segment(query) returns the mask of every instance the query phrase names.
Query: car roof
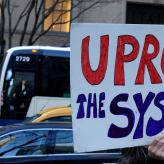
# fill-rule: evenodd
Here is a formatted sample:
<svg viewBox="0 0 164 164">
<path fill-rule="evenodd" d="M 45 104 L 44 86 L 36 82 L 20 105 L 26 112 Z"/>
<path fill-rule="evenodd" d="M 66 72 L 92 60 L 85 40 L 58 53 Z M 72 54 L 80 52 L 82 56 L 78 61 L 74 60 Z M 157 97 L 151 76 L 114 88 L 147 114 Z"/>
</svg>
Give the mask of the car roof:
<svg viewBox="0 0 164 164">
<path fill-rule="evenodd" d="M 43 114 L 49 112 L 58 112 L 59 110 L 63 111 L 67 111 L 65 112 L 70 111 L 71 111 L 71 107 L 69 106 L 60 106 L 56 107 L 46 108 L 37 113 L 38 114 Z"/>
<path fill-rule="evenodd" d="M 72 116 L 72 112 L 70 107 L 66 106 L 68 107 L 60 107 L 48 108 L 45 110 L 44 110 L 37 114 L 35 116 L 31 121 L 34 122 L 41 122 L 47 119 L 59 117 L 63 117 L 66 116 L 70 117 Z"/>
<path fill-rule="evenodd" d="M 58 116 L 59 115 L 60 116 L 64 115 L 62 116 L 66 115 L 70 115 L 71 117 L 72 113 L 70 108 L 59 108 L 57 109 L 51 110 L 43 113 L 42 115 L 46 115 L 44 116 L 48 115 L 52 115 L 52 113 L 55 117 L 55 115 Z"/>
<path fill-rule="evenodd" d="M 40 129 L 53 128 L 68 129 L 72 129 L 72 123 L 66 122 L 56 122 L 50 123 L 52 122 L 48 123 L 42 122 L 40 123 L 23 123 L 11 125 L 2 127 L 0 130 L 0 136 L 10 132 L 21 130 L 32 129 Z"/>
<path fill-rule="evenodd" d="M 68 108 L 59 108 L 45 112 L 41 114 L 41 117 L 49 118 L 50 117 L 67 116 L 71 116 L 72 114 L 71 109 L 67 107 Z"/>
</svg>

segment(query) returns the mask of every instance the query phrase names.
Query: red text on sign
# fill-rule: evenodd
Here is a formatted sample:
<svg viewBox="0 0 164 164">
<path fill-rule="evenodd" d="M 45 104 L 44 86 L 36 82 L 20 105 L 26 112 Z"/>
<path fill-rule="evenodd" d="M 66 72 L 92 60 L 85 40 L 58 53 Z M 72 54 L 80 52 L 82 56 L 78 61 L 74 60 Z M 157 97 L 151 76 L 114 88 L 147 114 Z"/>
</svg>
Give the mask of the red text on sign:
<svg viewBox="0 0 164 164">
<path fill-rule="evenodd" d="M 110 55 L 108 52 L 109 48 L 110 48 L 109 44 L 109 40 L 110 40 L 108 35 L 105 35 L 100 37 L 100 59 L 98 67 L 96 70 L 92 70 L 89 59 L 89 46 L 90 38 L 89 36 L 85 37 L 82 41 L 82 47 L 81 54 L 82 52 L 81 62 L 83 74 L 86 80 L 92 85 L 96 85 L 101 83 L 105 77 L 108 63 L 108 55 Z M 157 84 L 162 83 L 162 81 L 161 77 L 154 64 L 153 63 L 153 59 L 154 59 L 159 55 L 160 45 L 158 40 L 154 35 L 150 34 L 145 36 L 143 49 L 142 50 L 141 56 L 135 81 L 136 86 L 137 85 L 142 85 L 144 84 L 145 72 L 147 68 L 149 74 L 151 83 L 153 84 Z M 118 36 L 117 42 L 116 57 L 115 65 L 114 78 L 114 85 L 125 85 L 125 75 L 124 64 L 130 62 L 134 61 L 137 58 L 141 48 L 137 39 L 137 38 L 131 35 L 120 35 L 122 36 Z M 127 45 L 131 45 L 132 47 L 132 51 L 128 54 L 125 55 L 125 46 Z M 160 64 L 162 72 L 164 73 L 164 49 L 162 55 L 161 60 L 161 64 Z M 153 52 L 149 53 L 148 50 L 149 46 L 153 46 Z"/>
</svg>

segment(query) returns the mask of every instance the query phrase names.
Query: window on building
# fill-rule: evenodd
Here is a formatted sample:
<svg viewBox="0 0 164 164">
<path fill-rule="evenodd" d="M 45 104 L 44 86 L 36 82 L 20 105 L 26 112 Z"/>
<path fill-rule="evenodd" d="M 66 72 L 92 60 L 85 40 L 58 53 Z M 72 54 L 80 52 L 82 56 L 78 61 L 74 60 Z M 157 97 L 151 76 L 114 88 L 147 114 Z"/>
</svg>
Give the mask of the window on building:
<svg viewBox="0 0 164 164">
<path fill-rule="evenodd" d="M 164 24 L 164 6 L 162 5 L 153 4 L 143 3 L 138 3 L 128 2 L 127 5 L 126 19 L 126 23 L 135 24 Z"/>
<path fill-rule="evenodd" d="M 70 24 L 71 6 L 71 0 L 46 0 L 45 3 L 45 12 L 48 12 L 52 6 L 54 6 L 53 11 L 46 19 L 44 22 L 44 30 L 47 30 L 55 21 L 55 23 L 50 29 L 50 31 L 61 32 L 69 32 L 70 28 Z"/>
</svg>

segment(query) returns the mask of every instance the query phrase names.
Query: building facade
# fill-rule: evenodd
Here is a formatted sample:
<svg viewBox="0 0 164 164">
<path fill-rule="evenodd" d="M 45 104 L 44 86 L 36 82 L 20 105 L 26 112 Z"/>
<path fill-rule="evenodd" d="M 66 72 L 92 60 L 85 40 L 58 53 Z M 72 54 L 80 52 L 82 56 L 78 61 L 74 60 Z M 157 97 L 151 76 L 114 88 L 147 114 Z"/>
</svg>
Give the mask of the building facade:
<svg viewBox="0 0 164 164">
<path fill-rule="evenodd" d="M 6 8 L 4 12 L 6 16 L 5 19 L 5 28 L 4 33 L 5 45 L 5 49 L 16 46 L 29 44 L 29 38 L 31 37 L 31 33 L 35 31 L 34 28 L 35 21 L 42 22 L 37 28 L 33 42 L 41 33 L 45 34 L 40 37 L 34 42 L 30 44 L 39 45 L 62 46 L 69 46 L 70 42 L 70 33 L 71 23 L 119 23 L 156 24 L 164 24 L 164 0 L 98 0 L 100 1 L 94 0 L 92 1 L 88 0 L 84 0 L 83 3 L 79 3 L 78 0 L 59 0 L 59 2 L 55 7 L 49 16 L 45 17 L 44 22 L 40 16 L 36 17 L 40 7 L 41 12 L 37 15 L 43 14 L 44 16 L 54 4 L 58 0 L 42 0 L 34 2 L 39 4 L 35 7 L 31 6 L 31 11 L 28 2 L 20 0 L 9 0 L 10 4 L 6 4 Z M 14 33 L 11 32 L 14 28 L 17 23 L 19 23 Z M 53 20 L 56 19 L 56 24 L 52 25 Z M 3 21 L 1 18 L 1 26 L 3 25 Z M 7 5 L 11 6 L 8 11 Z M 44 33 L 48 29 L 48 33 Z M 28 14 L 23 17 L 23 14 Z M 20 40 L 23 38 L 22 43 Z M 1 2 L 6 0 L 0 0 Z M 1 40 L 1 45 L 3 42 Z M 30 14 L 28 15 L 29 10 Z M 21 21 L 18 20 L 21 19 Z"/>
</svg>

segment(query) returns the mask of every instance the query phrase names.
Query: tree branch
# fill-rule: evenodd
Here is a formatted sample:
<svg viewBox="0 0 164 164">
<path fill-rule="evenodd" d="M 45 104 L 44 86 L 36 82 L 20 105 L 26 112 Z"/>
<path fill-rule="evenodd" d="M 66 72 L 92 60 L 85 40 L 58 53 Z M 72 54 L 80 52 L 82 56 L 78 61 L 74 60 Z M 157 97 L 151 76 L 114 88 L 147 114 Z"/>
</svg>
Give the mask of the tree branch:
<svg viewBox="0 0 164 164">
<path fill-rule="evenodd" d="M 32 0 L 30 6 L 29 7 L 29 11 L 26 17 L 25 24 L 24 22 L 24 27 L 22 33 L 20 41 L 20 47 L 22 45 L 24 40 L 25 34 L 26 33 L 29 20 L 31 13 L 34 7 L 35 1 L 36 0 Z"/>
<path fill-rule="evenodd" d="M 8 47 L 9 49 L 12 45 L 12 39 L 11 35 L 12 23 L 11 15 L 10 4 L 10 0 L 8 0 L 7 5 L 7 9 L 9 20 L 9 33 L 8 37 L 9 43 Z"/>
<path fill-rule="evenodd" d="M 4 30 L 5 32 L 5 11 L 4 11 L 6 6 L 7 0 L 6 1 L 2 0 L 0 4 L 1 15 L 0 30 L 0 39 L 1 45 L 0 54 L 3 54 L 4 53 L 5 45 Z"/>
<path fill-rule="evenodd" d="M 73 21 L 83 14 L 84 13 L 95 6 L 99 3 L 114 3 L 122 0 L 105 0 L 92 0 L 94 1 L 88 0 L 75 0 L 71 1 L 71 7 L 70 9 L 61 11 L 61 10 L 57 8 L 60 3 L 67 2 L 67 0 L 52 0 L 53 4 L 49 6 L 50 7 L 44 9 L 44 2 L 46 2 L 46 0 L 27 0 L 24 9 L 21 5 L 22 9 L 15 24 L 13 25 L 11 17 L 12 17 L 11 9 L 8 5 L 10 0 L 0 0 L 1 16 L 1 20 L 2 24 L 0 37 L 4 39 L 5 19 L 5 13 L 4 9 L 7 5 L 7 9 L 9 17 L 9 34 L 12 39 L 20 23 L 24 21 L 24 24 L 23 29 L 21 33 L 20 41 L 19 45 L 22 45 L 24 42 L 25 34 L 26 34 L 29 23 L 31 23 L 32 29 L 31 27 L 31 32 L 29 33 L 29 37 L 27 42 L 28 46 L 34 44 L 37 40 L 48 32 L 49 32 L 52 27 L 56 25 L 56 26 L 60 24 L 66 24 Z M 51 16 L 51 14 L 55 14 L 55 12 L 59 12 L 61 14 L 56 14 L 52 21 L 44 31 L 39 31 L 40 29 L 44 24 L 45 20 Z M 73 11 L 76 9 L 79 9 L 78 13 L 73 12 L 76 15 L 72 15 L 69 19 L 70 20 L 62 20 L 63 15 Z M 34 17 L 32 24 L 29 20 Z M 14 26 L 13 29 L 11 27 Z M 87 3 L 87 5 L 84 4 Z M 58 15 L 57 17 L 55 16 Z"/>
<path fill-rule="evenodd" d="M 28 1 L 26 5 L 25 6 L 25 7 L 20 14 L 14 27 L 11 34 L 13 36 L 16 31 L 17 28 L 23 17 L 24 18 L 26 16 L 29 11 L 29 5 L 31 4 L 31 0 L 29 1 Z"/>
<path fill-rule="evenodd" d="M 61 17 L 65 14 L 72 11 L 72 10 L 78 6 L 85 1 L 78 1 L 78 3 L 72 7 L 71 8 L 70 10 L 67 10 L 59 15 L 55 21 L 45 30 L 36 37 L 32 42 L 33 45 L 37 40 L 48 32 L 49 32 L 50 29 L 55 25 L 61 24 L 65 24 L 71 22 L 77 18 L 83 13 L 91 8 L 100 2 L 102 0 L 97 0 L 97 1 L 91 4 L 91 5 L 84 9 L 74 17 L 67 21 L 64 21 L 58 22 Z M 45 20 L 44 18 L 43 21 Z"/>
<path fill-rule="evenodd" d="M 35 10 L 35 19 L 33 27 L 31 32 L 30 35 L 28 42 L 28 45 L 31 45 L 32 43 L 33 36 L 35 35 L 37 23 L 38 23 L 39 17 L 41 14 L 41 10 L 43 6 L 44 2 L 44 0 L 41 0 L 38 8 L 38 3 L 36 3 Z M 38 2 L 37 0 L 36 2 Z"/>
<path fill-rule="evenodd" d="M 48 15 L 49 17 L 51 13 L 52 13 L 59 2 L 61 0 L 56 0 L 56 2 L 46 11 L 48 12 L 44 12 L 43 16 L 43 20 L 42 18 L 41 20 L 36 27 L 36 30 L 38 30 L 38 29 L 44 22 L 47 17 L 48 19 Z M 66 0 L 61 1 L 63 2 Z"/>
<path fill-rule="evenodd" d="M 101 2 L 103 0 L 98 0 L 96 1 L 89 6 L 85 8 L 75 16 L 72 18 L 71 18 L 70 22 L 71 22 L 76 19 L 86 11 L 90 9 L 96 5 L 97 4 Z"/>
</svg>

